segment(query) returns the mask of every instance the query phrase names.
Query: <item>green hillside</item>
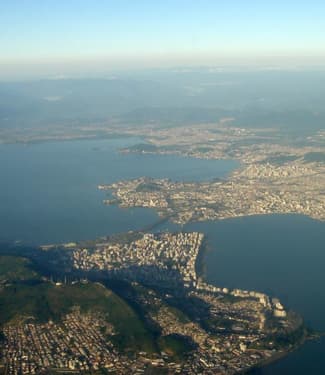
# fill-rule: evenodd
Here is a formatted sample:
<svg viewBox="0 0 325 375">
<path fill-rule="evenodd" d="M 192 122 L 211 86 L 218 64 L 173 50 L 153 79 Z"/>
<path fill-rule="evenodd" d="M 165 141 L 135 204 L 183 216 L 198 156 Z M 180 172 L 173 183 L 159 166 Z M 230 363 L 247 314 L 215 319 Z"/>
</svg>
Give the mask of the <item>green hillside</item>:
<svg viewBox="0 0 325 375">
<path fill-rule="evenodd" d="M 0 323 L 17 322 L 26 318 L 30 318 L 38 322 L 45 322 L 51 319 L 57 321 L 75 306 L 80 306 L 81 311 L 100 311 L 106 316 L 108 321 L 113 325 L 118 334 L 112 338 L 119 349 L 126 350 L 141 350 L 152 351 L 154 347 L 154 342 L 151 335 L 133 309 L 114 293 L 99 284 L 93 283 L 56 286 L 48 282 L 40 282 L 32 285 L 23 283 L 13 285 L 3 288 L 0 292 Z"/>
<path fill-rule="evenodd" d="M 0 282 L 6 280 L 8 281 L 27 280 L 39 278 L 39 276 L 36 271 L 33 270 L 32 262 L 28 259 L 23 257 L 11 256 L 6 256 L 2 255 L 0 258 Z"/>
<path fill-rule="evenodd" d="M 0 327 L 7 323 L 15 324 L 28 320 L 41 323 L 51 320 L 58 321 L 78 305 L 82 312 L 101 312 L 108 322 L 112 324 L 116 333 L 110 340 L 118 350 L 125 352 L 144 351 L 150 353 L 164 351 L 177 357 L 188 351 L 187 344 L 180 337 L 160 337 L 159 329 L 144 317 L 153 307 L 148 305 L 141 307 L 126 296 L 134 289 L 129 285 L 124 293 L 116 293 L 110 289 L 110 285 L 106 286 L 99 283 L 92 282 L 56 285 L 54 283 L 42 280 L 40 275 L 33 268 L 33 262 L 25 257 L 6 255 L 1 255 L 0 260 L 0 281 L 4 285 L 0 286 Z M 137 297 L 146 296 L 148 289 L 139 286 L 136 291 Z"/>
</svg>

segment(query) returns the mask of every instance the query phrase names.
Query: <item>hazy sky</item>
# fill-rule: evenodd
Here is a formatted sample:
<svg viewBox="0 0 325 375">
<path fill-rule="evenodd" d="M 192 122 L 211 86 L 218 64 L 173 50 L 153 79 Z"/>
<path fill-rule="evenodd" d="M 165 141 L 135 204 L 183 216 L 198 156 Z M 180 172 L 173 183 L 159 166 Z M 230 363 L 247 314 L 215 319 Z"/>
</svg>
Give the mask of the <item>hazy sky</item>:
<svg viewBox="0 0 325 375">
<path fill-rule="evenodd" d="M 62 72 L 85 67 L 100 69 L 104 67 L 124 67 L 209 64 L 240 63 L 248 61 L 274 64 L 278 61 L 292 61 L 311 64 L 325 64 L 325 0 L 159 0 L 0 0 L 0 68 L 11 72 L 22 66 L 26 69 L 51 69 L 54 65 Z"/>
</svg>

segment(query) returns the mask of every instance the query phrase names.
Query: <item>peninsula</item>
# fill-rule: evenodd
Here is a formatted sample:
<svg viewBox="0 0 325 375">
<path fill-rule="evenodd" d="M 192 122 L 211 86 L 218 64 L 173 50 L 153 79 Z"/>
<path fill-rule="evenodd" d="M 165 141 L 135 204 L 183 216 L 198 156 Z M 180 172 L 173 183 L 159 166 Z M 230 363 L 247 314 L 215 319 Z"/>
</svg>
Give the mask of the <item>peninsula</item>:
<svg viewBox="0 0 325 375">
<path fill-rule="evenodd" d="M 6 374 L 35 374 L 48 371 L 78 373 L 113 373 L 128 374 L 131 368 L 134 374 L 146 373 L 213 374 L 237 374 L 278 357 L 295 348 L 307 335 L 301 318 L 296 314 L 287 310 L 277 298 L 271 298 L 264 293 L 210 285 L 197 273 L 198 257 L 204 249 L 204 236 L 200 232 L 165 233 L 157 234 L 143 233 L 129 233 L 119 238 L 104 238 L 93 241 L 46 246 L 28 252 L 21 250 L 30 260 L 19 260 L 17 249 L 14 262 L 8 255 L 3 258 L 7 269 L 18 264 L 21 269 L 13 273 L 11 268 L 6 279 L 1 280 L 0 301 L 2 368 Z M 11 274 L 23 275 L 15 281 Z"/>
</svg>

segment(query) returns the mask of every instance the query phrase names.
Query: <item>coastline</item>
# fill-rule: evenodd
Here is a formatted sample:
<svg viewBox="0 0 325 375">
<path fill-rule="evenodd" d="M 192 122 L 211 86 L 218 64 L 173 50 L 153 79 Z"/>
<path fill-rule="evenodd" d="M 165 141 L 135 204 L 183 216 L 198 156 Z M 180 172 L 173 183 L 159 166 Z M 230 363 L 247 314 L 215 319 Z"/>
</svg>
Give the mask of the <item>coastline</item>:
<svg viewBox="0 0 325 375">
<path fill-rule="evenodd" d="M 324 335 L 324 333 L 320 334 L 308 331 L 308 329 L 302 324 L 303 331 L 301 337 L 291 346 L 284 350 L 274 352 L 270 357 L 251 367 L 236 373 L 241 374 L 247 374 L 245 375 L 253 374 L 259 373 L 258 371 L 275 362 L 279 361 L 284 358 L 292 352 L 293 352 L 303 345 L 306 341 L 312 339 L 316 339 L 320 337 L 320 335 Z M 203 263 L 205 256 L 210 249 L 211 251 L 211 247 L 209 247 L 209 243 L 205 237 L 200 246 L 197 257 L 197 261 L 195 265 L 195 269 L 197 273 L 198 277 L 204 277 L 205 271 L 204 263 Z"/>
<path fill-rule="evenodd" d="M 312 333 L 308 333 L 308 329 L 304 328 L 304 335 L 294 346 L 289 349 L 277 352 L 273 355 L 267 359 L 262 361 L 258 364 L 248 369 L 238 373 L 238 374 L 243 375 L 253 375 L 260 374 L 260 371 L 272 364 L 280 361 L 306 344 L 306 342 L 316 340 L 320 338 L 321 336 L 325 336 L 325 333 L 318 334 Z"/>
<path fill-rule="evenodd" d="M 292 346 L 284 350 L 277 351 L 272 355 L 268 358 L 263 360 L 259 363 L 255 365 L 251 368 L 238 372 L 238 374 L 243 375 L 255 375 L 261 373 L 258 371 L 263 371 L 264 368 L 276 362 L 280 361 L 304 345 L 308 341 L 316 340 L 322 336 L 325 336 L 325 331 L 324 333 L 310 332 L 303 322 L 302 323 L 303 333 L 301 338 Z M 205 260 L 207 253 L 212 250 L 212 249 L 206 236 L 204 236 L 204 239 L 200 247 L 196 261 L 195 268 L 198 280 L 201 279 L 205 282 L 207 282 L 206 278 L 207 266 Z"/>
<path fill-rule="evenodd" d="M 201 280 L 206 281 L 205 279 L 207 267 L 206 266 L 205 258 L 208 252 L 212 250 L 209 246 L 209 243 L 205 235 L 204 238 L 199 249 L 197 257 L 195 263 L 195 270 L 197 277 L 197 279 L 203 279 Z"/>
</svg>

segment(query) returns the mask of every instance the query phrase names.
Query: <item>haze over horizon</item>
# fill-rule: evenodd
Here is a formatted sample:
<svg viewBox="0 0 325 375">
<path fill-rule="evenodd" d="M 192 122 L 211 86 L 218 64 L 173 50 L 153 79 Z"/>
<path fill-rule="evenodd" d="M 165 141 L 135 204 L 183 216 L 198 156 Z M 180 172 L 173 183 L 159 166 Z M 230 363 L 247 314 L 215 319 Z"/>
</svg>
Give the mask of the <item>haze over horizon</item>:
<svg viewBox="0 0 325 375">
<path fill-rule="evenodd" d="M 325 4 L 320 1 L 298 2 L 289 0 L 285 1 L 262 2 L 254 0 L 240 1 L 183 0 L 158 2 L 143 0 L 137 1 L 123 0 L 118 2 L 93 0 L 73 0 L 69 1 L 33 0 L 27 1 L 3 0 L 0 16 L 0 80 L 73 76 L 100 76 L 118 70 L 158 68 L 167 68 L 175 66 L 195 67 L 206 66 L 222 66 L 276 68 L 296 69 L 297 67 L 320 68 L 325 67 L 325 50 L 324 46 L 325 30 L 323 19 Z"/>
</svg>

